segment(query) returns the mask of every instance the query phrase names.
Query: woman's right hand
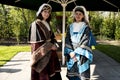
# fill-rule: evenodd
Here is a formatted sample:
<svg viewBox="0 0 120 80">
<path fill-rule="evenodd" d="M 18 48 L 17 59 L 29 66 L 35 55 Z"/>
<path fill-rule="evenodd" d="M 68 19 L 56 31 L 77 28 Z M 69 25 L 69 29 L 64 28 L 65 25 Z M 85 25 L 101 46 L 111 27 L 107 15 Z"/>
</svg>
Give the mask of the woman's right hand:
<svg viewBox="0 0 120 80">
<path fill-rule="evenodd" d="M 44 56 L 45 54 L 45 50 L 46 49 L 42 48 L 40 50 L 41 55 Z"/>
</svg>

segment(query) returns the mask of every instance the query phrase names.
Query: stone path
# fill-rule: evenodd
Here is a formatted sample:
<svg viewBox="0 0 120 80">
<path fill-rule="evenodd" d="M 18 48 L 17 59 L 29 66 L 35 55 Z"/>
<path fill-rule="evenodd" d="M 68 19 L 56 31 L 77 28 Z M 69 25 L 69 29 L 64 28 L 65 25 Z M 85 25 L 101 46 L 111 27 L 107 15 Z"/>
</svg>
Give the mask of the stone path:
<svg viewBox="0 0 120 80">
<path fill-rule="evenodd" d="M 111 58 L 109 57 L 97 50 L 95 50 L 94 53 L 94 60 L 92 64 L 91 65 L 91 78 L 92 76 L 91 80 L 120 80 L 120 63 L 118 63 Z M 19 53 L 11 59 L 12 60 L 8 62 L 2 67 L 0 67 L 0 80 L 30 80 L 30 71 L 31 73 L 29 63 L 30 56 L 30 52 L 21 52 Z M 62 79 L 65 80 L 69 80 L 66 77 L 66 67 L 62 67 L 62 73 L 61 71 L 62 77 Z"/>
</svg>

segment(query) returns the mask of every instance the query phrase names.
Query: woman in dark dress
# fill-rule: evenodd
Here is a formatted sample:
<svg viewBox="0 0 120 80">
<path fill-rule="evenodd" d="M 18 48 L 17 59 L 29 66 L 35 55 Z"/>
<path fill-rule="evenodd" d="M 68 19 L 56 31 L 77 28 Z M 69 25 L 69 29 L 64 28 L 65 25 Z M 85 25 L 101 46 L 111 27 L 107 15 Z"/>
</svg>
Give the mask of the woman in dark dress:
<svg viewBox="0 0 120 80">
<path fill-rule="evenodd" d="M 61 79 L 61 75 L 60 73 L 61 69 L 60 65 L 56 51 L 58 46 L 57 43 L 57 41 L 55 39 L 54 33 L 53 33 L 49 23 L 50 22 L 51 14 L 52 7 L 48 4 L 45 3 L 41 5 L 37 13 L 36 12 L 37 19 L 31 23 L 29 31 L 29 41 L 31 45 L 31 61 L 30 59 L 31 67 L 31 80 L 63 80 Z"/>
</svg>

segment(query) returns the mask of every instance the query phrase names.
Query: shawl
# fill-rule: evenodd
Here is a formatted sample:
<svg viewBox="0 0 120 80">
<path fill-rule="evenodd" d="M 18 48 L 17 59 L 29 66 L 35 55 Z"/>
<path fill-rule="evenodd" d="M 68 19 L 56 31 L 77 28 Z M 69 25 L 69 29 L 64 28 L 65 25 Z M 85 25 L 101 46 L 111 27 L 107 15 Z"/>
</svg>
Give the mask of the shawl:
<svg viewBox="0 0 120 80">
<path fill-rule="evenodd" d="M 38 20 L 36 20 L 32 23 L 31 24 L 29 30 L 29 38 L 28 39 L 29 43 L 35 43 L 42 42 L 48 39 L 50 39 L 51 34 L 49 30 L 47 28 L 42 22 L 43 21 L 41 21 L 37 19 Z"/>
<path fill-rule="evenodd" d="M 82 29 L 78 32 L 77 37 L 74 37 L 73 28 L 73 26 L 72 23 L 68 29 L 65 41 L 66 41 L 65 48 L 65 53 L 64 53 L 68 60 L 67 61 L 67 66 L 68 70 L 70 70 L 74 64 L 75 63 L 72 58 L 70 58 L 69 54 L 70 52 L 74 52 L 77 59 L 78 60 L 77 65 L 79 69 L 78 73 L 79 71 L 79 75 L 80 74 L 84 72 L 88 69 L 89 69 L 89 64 L 92 62 L 93 58 L 92 51 L 90 47 L 92 43 L 90 43 L 91 41 L 90 42 L 91 37 L 90 33 L 91 34 L 90 28 L 86 25 L 86 24 L 82 26 Z M 80 55 L 85 56 L 88 60 L 84 63 L 81 65 L 80 59 L 81 61 Z M 75 46 L 74 46 L 72 42 L 74 41 L 79 41 L 79 43 L 76 43 L 79 45 Z M 72 40 L 70 39 L 75 38 Z"/>
<path fill-rule="evenodd" d="M 51 47 L 53 46 L 53 43 L 51 43 L 51 35 L 52 35 L 47 28 L 40 20 L 37 20 L 33 22 L 30 28 L 29 33 L 30 33 L 29 38 L 30 43 L 45 42 L 38 48 L 36 49 L 38 50 L 33 51 L 32 55 L 31 56 L 31 60 L 30 61 L 32 69 L 33 68 L 38 72 L 40 73 L 45 67 L 49 61 L 51 54 L 50 55 L 51 51 Z M 44 54 L 41 54 L 41 52 L 44 52 Z"/>
</svg>

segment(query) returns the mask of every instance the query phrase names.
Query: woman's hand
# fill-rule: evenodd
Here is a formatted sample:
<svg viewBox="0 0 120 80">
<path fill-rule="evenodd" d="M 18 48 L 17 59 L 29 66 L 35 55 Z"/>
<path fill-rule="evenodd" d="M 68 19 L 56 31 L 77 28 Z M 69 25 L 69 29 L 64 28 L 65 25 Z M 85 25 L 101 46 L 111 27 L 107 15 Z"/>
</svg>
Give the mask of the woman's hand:
<svg viewBox="0 0 120 80">
<path fill-rule="evenodd" d="M 43 57 L 45 54 L 46 53 L 44 48 L 42 48 L 41 47 L 40 52 Z"/>
<path fill-rule="evenodd" d="M 70 56 L 72 59 L 75 55 L 75 53 L 74 52 L 70 52 Z"/>
<path fill-rule="evenodd" d="M 57 49 L 56 45 L 53 45 L 51 49 L 53 50 L 57 50 Z"/>
<path fill-rule="evenodd" d="M 75 63 L 77 60 L 77 59 L 74 52 L 70 52 L 70 56 L 74 61 Z"/>
</svg>

